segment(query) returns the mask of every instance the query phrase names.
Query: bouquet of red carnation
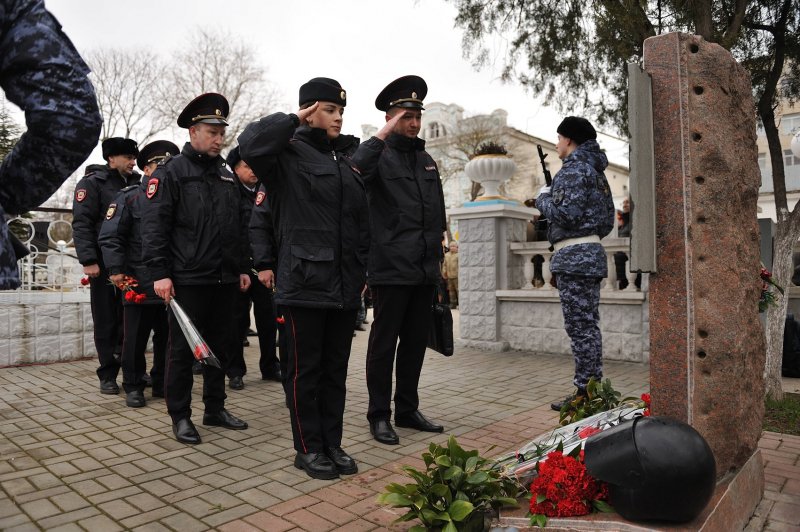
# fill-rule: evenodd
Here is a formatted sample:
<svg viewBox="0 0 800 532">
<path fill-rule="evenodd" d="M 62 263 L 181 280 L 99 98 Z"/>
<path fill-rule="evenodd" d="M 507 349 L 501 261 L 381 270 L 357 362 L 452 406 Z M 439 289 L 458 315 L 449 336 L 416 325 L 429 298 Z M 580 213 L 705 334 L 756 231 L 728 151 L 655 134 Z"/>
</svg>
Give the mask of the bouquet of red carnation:
<svg viewBox="0 0 800 532">
<path fill-rule="evenodd" d="M 119 289 L 123 291 L 124 300 L 130 303 L 140 304 L 146 300 L 146 295 L 135 291 L 135 288 L 139 286 L 138 280 L 131 276 L 125 275 L 121 281 L 116 284 Z"/>
<path fill-rule="evenodd" d="M 585 515 L 597 510 L 607 512 L 613 509 L 607 504 L 608 496 L 608 488 L 606 484 L 591 477 L 587 471 L 584 462 L 584 451 L 577 447 L 574 451 L 565 456 L 562 450 L 550 452 L 545 461 L 538 463 L 538 475 L 530 486 L 531 497 L 530 504 L 531 526 L 545 526 L 548 517 L 568 517 Z"/>
<path fill-rule="evenodd" d="M 651 397 L 650 393 L 644 393 L 641 395 L 641 399 L 644 403 L 644 410 L 642 413 L 643 416 L 650 416 L 651 414 L 650 406 L 651 402 Z"/>
<path fill-rule="evenodd" d="M 778 297 L 771 289 L 773 286 L 782 296 L 784 293 L 784 289 L 774 281 L 772 273 L 768 270 L 762 264 L 760 269 L 761 289 L 761 294 L 759 302 L 759 312 L 765 312 L 769 306 L 776 306 Z"/>
<path fill-rule="evenodd" d="M 186 313 L 178 303 L 174 297 L 170 299 L 169 305 L 188 343 L 192 350 L 195 359 L 204 364 L 216 367 L 221 368 L 220 362 L 200 334 Z"/>
</svg>

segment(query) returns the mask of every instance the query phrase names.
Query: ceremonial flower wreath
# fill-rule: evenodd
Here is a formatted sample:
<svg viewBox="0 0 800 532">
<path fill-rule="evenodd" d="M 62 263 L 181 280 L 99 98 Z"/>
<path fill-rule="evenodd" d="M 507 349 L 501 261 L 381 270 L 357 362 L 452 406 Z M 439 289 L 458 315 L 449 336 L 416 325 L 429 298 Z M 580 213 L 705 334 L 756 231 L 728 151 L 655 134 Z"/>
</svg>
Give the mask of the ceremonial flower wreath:
<svg viewBox="0 0 800 532">
<path fill-rule="evenodd" d="M 769 306 L 777 305 L 777 295 L 771 289 L 773 286 L 782 296 L 784 293 L 784 289 L 772 280 L 772 273 L 762 265 L 760 269 L 760 276 L 762 284 L 761 294 L 759 302 L 759 312 L 765 312 Z"/>
<path fill-rule="evenodd" d="M 549 453 L 546 460 L 538 464 L 538 475 L 530 485 L 530 517 L 532 526 L 545 526 L 548 517 L 566 517 L 586 515 L 594 510 L 609 512 L 614 510 L 608 504 L 608 487 L 606 483 L 596 480 L 588 474 L 584 461 L 584 451 L 577 447 L 566 456 L 561 449 Z"/>
</svg>

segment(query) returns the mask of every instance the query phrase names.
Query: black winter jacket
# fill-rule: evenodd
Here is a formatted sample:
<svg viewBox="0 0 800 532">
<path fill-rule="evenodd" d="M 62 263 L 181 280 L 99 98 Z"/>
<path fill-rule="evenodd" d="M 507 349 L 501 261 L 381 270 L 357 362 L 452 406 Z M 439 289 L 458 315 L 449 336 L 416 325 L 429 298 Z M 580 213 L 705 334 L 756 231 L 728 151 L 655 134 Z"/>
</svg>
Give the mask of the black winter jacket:
<svg viewBox="0 0 800 532">
<path fill-rule="evenodd" d="M 369 204 L 371 241 L 368 272 L 370 285 L 436 285 L 440 278 L 440 263 L 443 257 L 442 244 L 443 231 L 447 230 L 443 191 L 436 163 L 424 149 L 425 140 L 392 134 L 384 142 L 374 137 L 362 144 L 353 158 L 361 172 L 366 186 Z"/>
<path fill-rule="evenodd" d="M 133 290 L 147 296 L 144 303 L 151 304 L 164 304 L 164 300 L 157 296 L 153 290 L 153 279 L 141 259 L 142 244 L 141 233 L 141 203 L 146 200 L 145 192 L 140 183 L 122 189 L 110 206 L 101 227 L 98 239 L 105 265 L 109 275 L 122 273 L 134 277 L 140 285 Z M 123 305 L 132 304 L 128 302 L 123 298 Z"/>
<path fill-rule="evenodd" d="M 106 165 L 91 165 L 86 168 L 86 175 L 80 180 L 76 186 L 73 204 L 73 239 L 79 261 L 84 266 L 98 264 L 104 268 L 101 252 L 97 241 L 102 223 L 105 219 L 109 207 L 121 189 L 139 182 L 141 175 L 135 172 L 127 178 L 123 177 L 118 171 Z"/>
<path fill-rule="evenodd" d="M 349 156 L 359 143 L 355 137 L 343 135 L 332 141 L 328 140 L 325 130 L 300 127 L 297 115 L 276 113 L 249 125 L 238 138 L 242 157 L 265 184 L 273 215 L 278 255 L 275 301 L 280 304 L 304 307 L 354 309 L 360 307 L 360 294 L 364 284 L 369 238 L 367 201 L 363 182 Z"/>
<path fill-rule="evenodd" d="M 196 285 L 239 282 L 239 275 L 249 273 L 249 254 L 245 249 L 243 236 L 247 229 L 246 214 L 236 179 L 223 158 L 199 153 L 187 142 L 180 155 L 162 161 L 145 185 L 145 199 L 142 203 L 142 258 L 153 279 L 171 278 L 174 284 Z"/>
<path fill-rule="evenodd" d="M 273 216 L 270 206 L 270 200 L 265 187 L 262 183 L 257 190 L 250 220 L 249 237 L 254 265 L 256 271 L 275 270 L 277 259 L 277 247 L 275 241 L 274 225 L 272 220 Z"/>
</svg>

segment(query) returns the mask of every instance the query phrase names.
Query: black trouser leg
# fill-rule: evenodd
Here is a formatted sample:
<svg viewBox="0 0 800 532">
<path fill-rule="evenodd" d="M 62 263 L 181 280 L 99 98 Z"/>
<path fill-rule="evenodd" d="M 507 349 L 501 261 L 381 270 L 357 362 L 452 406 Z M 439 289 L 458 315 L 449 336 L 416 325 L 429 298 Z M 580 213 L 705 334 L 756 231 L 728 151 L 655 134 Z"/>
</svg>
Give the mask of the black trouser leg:
<svg viewBox="0 0 800 532">
<path fill-rule="evenodd" d="M 163 390 L 165 378 L 165 364 L 167 353 L 167 344 L 169 333 L 169 328 L 167 316 L 167 308 L 163 305 L 149 305 L 154 308 L 150 311 L 152 315 L 153 347 L 153 363 L 150 374 L 152 381 L 152 388 L 159 391 Z"/>
<path fill-rule="evenodd" d="M 114 354 L 117 350 L 122 323 L 120 322 L 121 310 L 121 301 L 117 289 L 109 282 L 107 272 L 101 270 L 100 277 L 90 278 L 90 291 L 91 309 L 94 326 L 94 339 L 99 361 L 99 366 L 96 372 L 100 380 L 116 380 L 120 367 L 119 362 L 114 358 Z"/>
<path fill-rule="evenodd" d="M 229 378 L 237 377 L 243 377 L 246 373 L 246 364 L 244 358 L 244 350 L 243 341 L 246 337 L 249 326 L 249 315 L 250 297 L 249 293 L 243 293 L 237 290 L 234 305 L 234 318 L 236 333 L 232 341 L 230 349 L 230 360 L 226 373 Z"/>
<path fill-rule="evenodd" d="M 259 342 L 260 355 L 259 366 L 262 378 L 274 375 L 279 363 L 276 354 L 276 318 L 272 291 L 259 282 L 257 277 L 251 276 L 251 288 L 249 292 L 253 303 L 253 311 Z"/>
<path fill-rule="evenodd" d="M 203 398 L 206 412 L 213 413 L 223 408 L 226 397 L 225 390 L 225 369 L 228 362 L 228 353 L 231 335 L 235 334 L 233 319 L 233 307 L 238 288 L 233 284 L 224 285 L 175 285 L 176 300 L 182 307 L 212 351 L 220 361 L 222 369 L 203 364 Z M 165 393 L 168 412 L 174 421 L 191 415 L 191 391 L 193 380 L 191 369 L 194 359 L 194 355 L 179 326 L 174 314 L 169 311 L 170 345 L 166 371 Z"/>
<path fill-rule="evenodd" d="M 137 390 L 143 391 L 146 386 L 142 377 L 146 369 L 145 353 L 147 341 L 151 330 L 152 316 L 148 309 L 155 306 L 131 304 L 124 306 L 124 337 L 122 351 L 123 390 L 127 393 Z"/>
<path fill-rule="evenodd" d="M 366 376 L 369 394 L 368 421 L 391 418 L 392 374 L 396 356 L 397 376 L 397 390 L 395 394 L 395 415 L 411 413 L 418 408 L 417 386 L 427 343 L 431 306 L 434 286 L 386 286 L 372 287 L 374 317 L 368 345 Z"/>
<path fill-rule="evenodd" d="M 349 345 L 352 340 L 352 325 L 356 311 L 343 311 L 294 307 L 282 307 L 282 311 L 286 320 L 288 361 L 287 389 L 295 450 L 302 453 L 321 452 L 326 444 L 339 446 L 341 442 L 341 428 L 345 397 L 345 385 Z"/>
</svg>

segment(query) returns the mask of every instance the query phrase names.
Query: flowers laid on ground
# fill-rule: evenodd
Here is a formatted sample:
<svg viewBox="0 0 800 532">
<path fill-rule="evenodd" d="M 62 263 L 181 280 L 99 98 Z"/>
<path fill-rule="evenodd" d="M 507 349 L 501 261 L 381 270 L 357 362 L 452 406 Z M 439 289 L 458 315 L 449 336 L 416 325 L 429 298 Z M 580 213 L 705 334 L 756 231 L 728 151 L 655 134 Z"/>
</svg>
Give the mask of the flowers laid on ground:
<svg viewBox="0 0 800 532">
<path fill-rule="evenodd" d="M 548 517 L 568 517 L 586 515 L 595 510 L 606 512 L 614 511 L 608 503 L 608 488 L 606 484 L 593 478 L 587 471 L 584 462 L 584 451 L 577 447 L 573 451 L 565 455 L 562 449 L 548 453 L 547 460 L 540 462 L 537 468 L 539 473 L 530 486 L 530 513 L 531 525 L 545 527 Z"/>
<path fill-rule="evenodd" d="M 761 294 L 759 302 L 759 312 L 764 312 L 770 306 L 777 305 L 777 294 L 771 290 L 773 286 L 782 296 L 784 293 L 784 289 L 773 281 L 772 273 L 762 265 L 760 269 L 760 277 L 762 285 Z"/>
<path fill-rule="evenodd" d="M 131 303 L 140 304 L 146 300 L 146 294 L 138 293 L 135 290 L 139 285 L 138 281 L 132 276 L 124 275 L 121 281 L 117 282 L 116 285 L 119 289 L 123 291 L 123 296 L 126 301 Z"/>
<path fill-rule="evenodd" d="M 651 402 L 651 398 L 650 393 L 644 393 L 641 395 L 641 399 L 644 403 L 644 409 L 642 413 L 643 416 L 649 416 L 651 415 L 650 406 Z"/>
<path fill-rule="evenodd" d="M 576 395 L 572 401 L 566 402 L 562 407 L 560 414 L 559 421 L 562 426 L 579 421 L 598 413 L 608 411 L 619 406 L 623 402 L 629 399 L 621 399 L 621 393 L 617 391 L 612 387 L 610 379 L 606 379 L 602 382 L 591 378 L 586 387 L 586 395 Z"/>
</svg>

